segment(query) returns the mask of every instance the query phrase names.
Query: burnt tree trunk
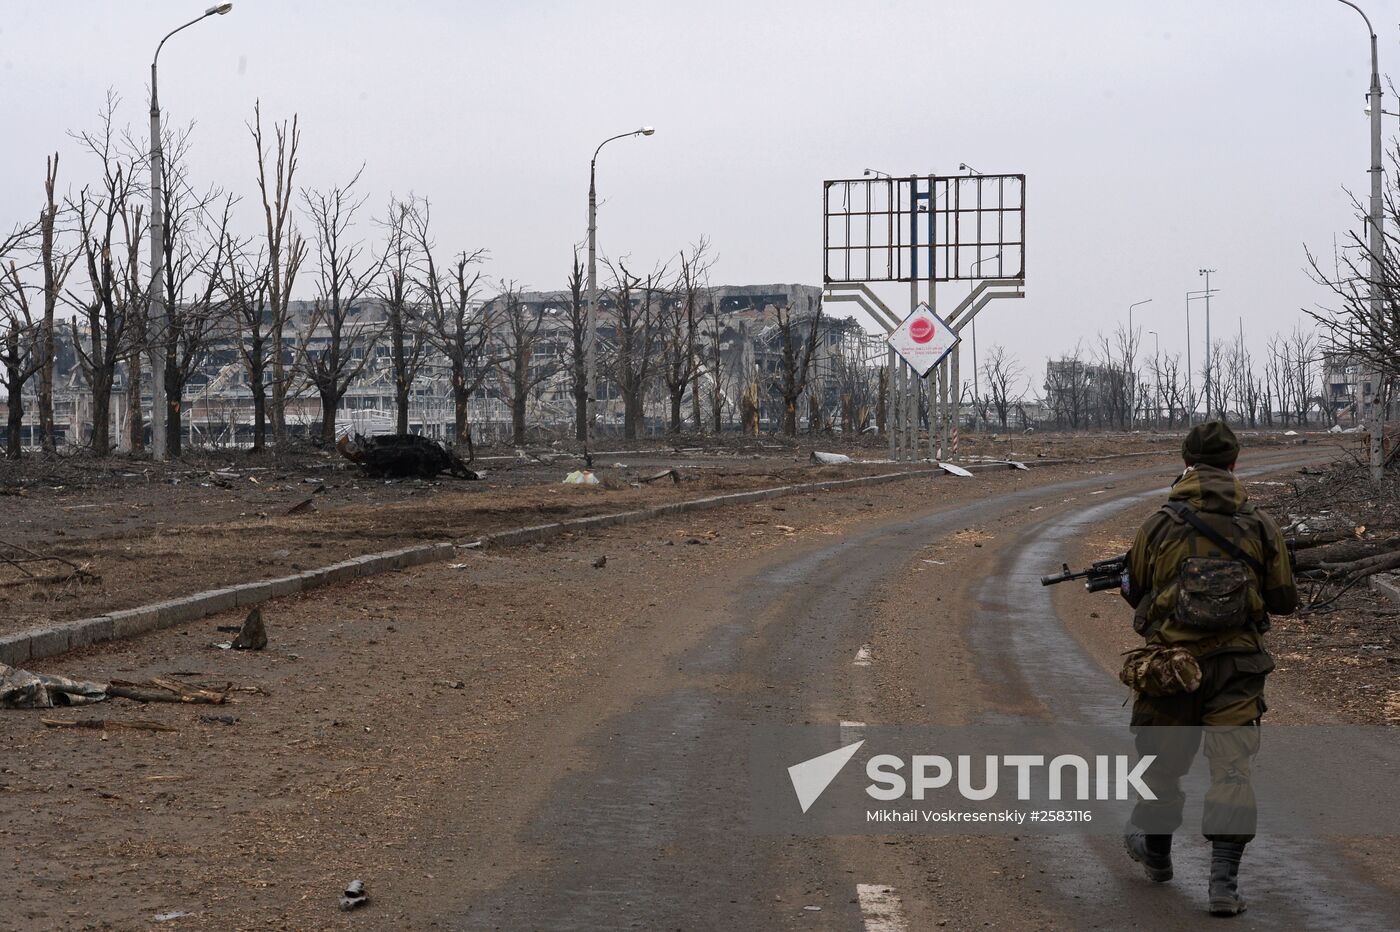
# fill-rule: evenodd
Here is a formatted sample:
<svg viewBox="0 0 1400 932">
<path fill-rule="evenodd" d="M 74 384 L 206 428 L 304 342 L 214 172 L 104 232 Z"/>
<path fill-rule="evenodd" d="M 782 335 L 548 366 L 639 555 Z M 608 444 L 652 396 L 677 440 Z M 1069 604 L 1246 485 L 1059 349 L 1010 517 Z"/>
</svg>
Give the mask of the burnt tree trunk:
<svg viewBox="0 0 1400 932">
<path fill-rule="evenodd" d="M 130 448 L 133 453 L 142 451 L 144 447 L 144 419 L 141 405 L 142 397 L 142 365 L 140 351 L 132 352 L 128 360 L 128 388 L 127 401 L 128 410 L 127 429 Z"/>
</svg>

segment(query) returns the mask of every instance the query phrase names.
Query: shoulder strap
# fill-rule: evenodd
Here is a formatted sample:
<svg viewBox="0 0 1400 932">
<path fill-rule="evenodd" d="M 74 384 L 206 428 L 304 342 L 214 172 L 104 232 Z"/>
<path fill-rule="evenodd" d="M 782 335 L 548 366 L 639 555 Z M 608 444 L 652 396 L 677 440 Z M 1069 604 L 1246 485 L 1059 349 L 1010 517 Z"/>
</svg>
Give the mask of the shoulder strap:
<svg viewBox="0 0 1400 932">
<path fill-rule="evenodd" d="M 1184 502 L 1178 501 L 1170 501 L 1164 507 L 1190 525 L 1198 532 L 1213 543 L 1232 558 L 1243 562 L 1256 572 L 1261 581 L 1266 577 L 1265 567 L 1259 560 L 1244 551 L 1235 543 L 1229 540 L 1207 524 L 1198 516 L 1193 508 Z"/>
</svg>

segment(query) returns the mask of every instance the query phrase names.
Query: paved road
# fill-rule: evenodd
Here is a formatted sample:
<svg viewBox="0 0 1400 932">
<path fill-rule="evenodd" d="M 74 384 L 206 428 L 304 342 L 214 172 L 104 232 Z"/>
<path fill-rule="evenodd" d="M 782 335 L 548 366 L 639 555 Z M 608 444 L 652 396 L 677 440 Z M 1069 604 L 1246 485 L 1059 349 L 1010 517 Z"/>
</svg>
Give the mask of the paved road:
<svg viewBox="0 0 1400 932">
<path fill-rule="evenodd" d="M 517 820 L 521 843 L 537 854 L 444 925 L 463 928 L 858 929 L 880 932 L 936 927 L 1195 928 L 1203 918 L 1204 846 L 1182 843 L 1177 882 L 1163 889 L 1146 883 L 1112 838 L 771 837 L 753 832 L 746 794 L 750 731 L 756 724 L 947 723 L 1033 719 L 1094 723 L 1123 721 L 1122 690 L 1079 646 L 1036 579 L 1074 538 L 1118 511 L 1158 496 L 1171 475 L 1158 467 L 1023 489 L 997 498 L 908 516 L 757 567 L 746 580 L 704 580 L 685 603 L 669 606 L 678 626 L 700 630 L 687 649 L 671 657 L 654 643 L 619 646 L 614 684 L 622 699 L 594 720 L 583 709 L 550 752 L 569 762 L 568 777 L 519 795 L 534 803 Z M 1253 906 L 1232 928 L 1400 928 L 1400 905 L 1379 890 L 1341 877 L 1335 852 L 1262 840 L 1251 847 L 1244 880 Z M 936 598 L 919 581 L 920 553 L 971 529 L 987 538 L 983 547 L 962 547 L 952 586 Z M 533 775 L 525 770 L 515 777 L 528 788 Z"/>
</svg>

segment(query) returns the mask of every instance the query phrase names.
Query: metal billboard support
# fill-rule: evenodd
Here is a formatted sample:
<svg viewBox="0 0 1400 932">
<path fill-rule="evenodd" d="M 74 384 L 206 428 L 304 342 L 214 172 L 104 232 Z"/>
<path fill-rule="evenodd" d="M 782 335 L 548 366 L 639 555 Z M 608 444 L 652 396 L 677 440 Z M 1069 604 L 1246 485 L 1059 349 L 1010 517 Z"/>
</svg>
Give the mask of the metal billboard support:
<svg viewBox="0 0 1400 932">
<path fill-rule="evenodd" d="M 873 282 L 910 282 L 910 314 L 919 306 L 919 281 L 927 282 L 927 305 L 936 313 L 937 283 L 970 280 L 978 283 L 945 321 L 956 335 L 994 297 L 1023 297 L 1025 258 L 1025 175 L 918 176 L 827 180 L 824 184 L 823 270 L 827 301 L 856 302 L 888 335 L 903 322 L 867 286 Z M 921 377 L 892 349 L 887 355 L 887 428 L 890 459 L 915 461 L 925 452 L 920 436 L 923 390 L 928 390 L 927 455 L 949 457 L 957 452 L 962 400 L 959 351 L 955 344 L 948 357 L 938 364 L 936 378 Z M 992 275 L 982 277 L 984 263 Z"/>
</svg>

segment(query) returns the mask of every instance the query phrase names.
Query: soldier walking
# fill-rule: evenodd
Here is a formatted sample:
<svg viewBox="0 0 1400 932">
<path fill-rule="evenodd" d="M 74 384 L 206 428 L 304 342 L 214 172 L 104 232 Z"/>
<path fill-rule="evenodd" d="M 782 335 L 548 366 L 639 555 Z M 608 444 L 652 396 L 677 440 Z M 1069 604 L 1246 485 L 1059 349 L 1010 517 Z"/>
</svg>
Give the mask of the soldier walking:
<svg viewBox="0 0 1400 932">
<path fill-rule="evenodd" d="M 1263 686 L 1274 664 L 1263 643 L 1271 615 L 1288 615 L 1297 608 L 1297 595 L 1285 542 L 1275 522 L 1252 505 L 1234 471 L 1240 448 L 1233 431 L 1220 420 L 1193 427 L 1181 446 L 1186 469 L 1172 486 L 1167 503 L 1141 526 L 1130 552 L 1123 596 L 1135 608 L 1134 627 L 1147 643 L 1131 654 L 1122 679 L 1137 690 L 1131 720 L 1139 753 L 1157 755 L 1144 780 L 1157 798 L 1138 801 L 1124 839 L 1128 853 L 1155 883 L 1172 879 L 1171 834 L 1181 825 L 1185 796 L 1179 785 L 1203 740 L 1211 777 L 1202 829 L 1212 845 L 1208 908 L 1213 915 L 1234 916 L 1247 908 L 1238 888 L 1238 873 L 1245 846 L 1255 837 L 1256 813 L 1250 778 L 1250 762 L 1258 748 L 1260 720 L 1266 710 Z"/>
</svg>

